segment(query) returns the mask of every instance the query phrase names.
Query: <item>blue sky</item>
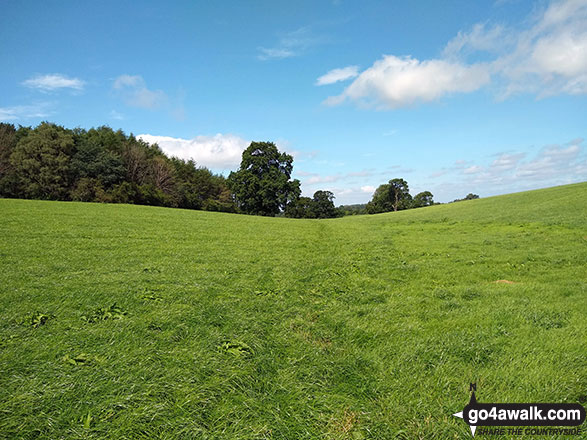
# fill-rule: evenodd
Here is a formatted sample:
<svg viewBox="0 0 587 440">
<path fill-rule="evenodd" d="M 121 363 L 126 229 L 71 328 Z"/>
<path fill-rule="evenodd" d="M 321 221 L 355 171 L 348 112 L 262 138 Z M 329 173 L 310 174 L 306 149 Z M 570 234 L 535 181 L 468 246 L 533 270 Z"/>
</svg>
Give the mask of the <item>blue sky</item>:
<svg viewBox="0 0 587 440">
<path fill-rule="evenodd" d="M 485 196 L 587 180 L 587 26 L 587 0 L 531 1 L 302 1 L 147 2 L 113 1 L 4 1 L 0 21 L 0 121 L 33 126 L 45 119 L 69 127 L 110 126 L 158 143 L 168 154 L 195 158 L 198 163 L 225 174 L 238 167 L 241 152 L 251 140 L 271 141 L 294 156 L 294 176 L 300 179 L 306 196 L 321 188 L 335 192 L 337 204 L 367 202 L 378 185 L 400 176 L 408 181 L 412 194 L 429 189 L 438 201 L 449 201 L 472 192 Z"/>
</svg>

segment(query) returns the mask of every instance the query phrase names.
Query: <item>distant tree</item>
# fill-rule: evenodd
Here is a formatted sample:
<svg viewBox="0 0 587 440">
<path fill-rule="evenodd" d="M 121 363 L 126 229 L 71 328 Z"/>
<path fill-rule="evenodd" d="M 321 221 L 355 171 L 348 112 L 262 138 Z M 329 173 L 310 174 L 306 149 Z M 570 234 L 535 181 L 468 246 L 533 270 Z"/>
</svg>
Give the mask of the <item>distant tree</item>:
<svg viewBox="0 0 587 440">
<path fill-rule="evenodd" d="M 235 172 L 231 172 L 228 178 L 228 183 L 238 207 L 242 211 L 249 214 L 272 216 L 284 211 L 287 205 L 298 199 L 300 195 L 300 182 L 296 180 L 290 180 L 293 164 L 293 157 L 285 153 L 280 153 L 274 143 L 268 142 L 252 142 L 248 148 L 243 152 L 241 164 L 239 170 Z"/>
<path fill-rule="evenodd" d="M 337 212 L 335 207 L 333 201 L 335 197 L 333 193 L 329 191 L 319 190 L 314 193 L 313 198 L 313 208 L 314 214 L 316 218 L 332 218 L 337 216 Z"/>
<path fill-rule="evenodd" d="M 122 156 L 123 158 L 126 170 L 126 180 L 139 185 L 144 183 L 149 169 L 147 149 L 133 138 L 125 143 Z"/>
<path fill-rule="evenodd" d="M 166 194 L 171 195 L 174 193 L 175 185 L 175 169 L 166 157 L 162 156 L 152 158 L 150 170 L 150 176 L 156 188 Z"/>
<path fill-rule="evenodd" d="M 469 193 L 464 198 L 460 199 L 456 199 L 451 202 L 454 202 L 452 203 L 466 200 L 470 200 L 477 199 L 480 197 L 477 194 Z"/>
<path fill-rule="evenodd" d="M 0 196 L 9 197 L 13 197 L 17 196 L 19 191 L 18 186 L 18 179 L 14 168 L 10 161 L 10 157 L 18 141 L 17 131 L 13 124 L 0 123 Z"/>
<path fill-rule="evenodd" d="M 291 203 L 286 207 L 285 213 L 286 217 L 295 218 L 316 218 L 316 215 L 314 211 L 315 206 L 314 199 L 309 197 L 299 197 L 298 199 Z"/>
<path fill-rule="evenodd" d="M 125 141 L 124 136 L 120 137 L 119 133 L 115 133 L 108 127 L 102 127 L 87 131 L 81 130 L 77 130 L 74 135 L 76 147 L 76 151 L 71 160 L 71 166 L 75 179 L 89 179 L 105 189 L 109 189 L 123 181 L 125 177 L 126 171 L 123 159 L 120 155 Z M 87 189 L 89 180 L 85 180 L 83 186 Z"/>
<path fill-rule="evenodd" d="M 0 176 L 4 175 L 12 166 L 10 163 L 10 156 L 16 145 L 17 141 L 16 133 L 16 129 L 13 124 L 4 123 L 0 123 Z"/>
<path fill-rule="evenodd" d="M 45 199 L 67 199 L 69 190 L 70 176 L 70 155 L 74 147 L 74 140 L 71 132 L 54 124 L 43 122 L 24 137 L 20 139 L 10 157 L 10 163 L 14 168 L 22 185 L 25 197 Z"/>
<path fill-rule="evenodd" d="M 176 189 L 179 200 L 179 206 L 184 208 L 193 209 L 202 209 L 216 211 L 235 212 L 236 208 L 225 178 L 220 175 L 216 175 L 206 168 L 201 167 L 197 167 L 195 162 L 191 160 L 186 161 L 178 158 L 171 158 L 171 163 L 175 169 Z"/>
<path fill-rule="evenodd" d="M 372 197 L 372 200 L 367 204 L 366 209 L 367 213 L 372 214 L 386 212 L 393 210 L 393 206 L 390 197 L 390 193 L 389 184 L 382 184 L 377 188 Z"/>
<path fill-rule="evenodd" d="M 351 205 L 342 205 L 337 208 L 342 214 L 343 215 L 347 216 L 348 215 L 360 215 L 365 214 L 368 212 L 366 211 L 367 205 L 365 204 L 353 204 Z"/>
<path fill-rule="evenodd" d="M 434 204 L 433 198 L 433 194 L 432 193 L 428 191 L 424 191 L 417 194 L 413 199 L 413 207 L 419 207 L 430 206 Z"/>
<path fill-rule="evenodd" d="M 409 190 L 407 182 L 399 178 L 390 180 L 387 184 L 380 185 L 376 190 L 371 200 L 367 205 L 366 209 L 369 214 L 401 210 L 410 208 L 412 199 Z"/>
<path fill-rule="evenodd" d="M 409 209 L 411 202 L 411 197 L 409 193 L 408 183 L 403 179 L 397 178 L 389 181 L 389 194 L 392 204 L 393 210 L 397 211 L 401 209 Z"/>
</svg>

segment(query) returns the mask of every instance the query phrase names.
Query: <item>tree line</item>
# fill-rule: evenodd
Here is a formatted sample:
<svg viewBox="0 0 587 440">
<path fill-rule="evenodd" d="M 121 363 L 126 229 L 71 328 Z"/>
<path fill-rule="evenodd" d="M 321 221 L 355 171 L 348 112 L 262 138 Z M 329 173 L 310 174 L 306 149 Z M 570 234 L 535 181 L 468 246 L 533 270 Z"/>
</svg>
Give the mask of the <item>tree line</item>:
<svg viewBox="0 0 587 440">
<path fill-rule="evenodd" d="M 0 123 L 0 197 L 112 203 L 127 203 L 272 216 L 280 215 L 293 218 L 329 218 L 358 213 L 378 213 L 434 205 L 433 196 L 428 190 L 411 197 L 406 180 L 394 179 L 378 187 L 369 204 L 335 208 L 333 192 L 324 190 L 316 191 L 312 197 L 301 197 L 300 180 L 292 179 L 293 159 L 291 155 L 279 151 L 273 142 L 252 142 L 243 153 L 240 167 L 226 178 L 196 164 L 193 160 L 186 160 L 167 156 L 158 146 L 106 126 L 86 130 L 80 128 L 70 129 L 48 122 L 42 122 L 36 128 Z"/>
<path fill-rule="evenodd" d="M 139 204 L 218 211 L 236 212 L 236 208 L 225 178 L 195 164 L 194 161 L 167 157 L 157 145 L 151 145 L 135 137 L 105 126 L 91 129 L 67 129 L 52 123 L 44 122 L 33 128 L 0 123 L 0 197 Z"/>
</svg>

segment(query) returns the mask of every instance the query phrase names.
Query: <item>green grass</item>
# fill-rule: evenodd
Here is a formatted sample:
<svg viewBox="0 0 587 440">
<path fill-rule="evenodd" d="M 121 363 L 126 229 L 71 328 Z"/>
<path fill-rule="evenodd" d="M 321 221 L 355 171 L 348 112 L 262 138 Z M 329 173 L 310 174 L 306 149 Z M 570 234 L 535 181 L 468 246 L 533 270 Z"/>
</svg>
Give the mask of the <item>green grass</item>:
<svg viewBox="0 0 587 440">
<path fill-rule="evenodd" d="M 587 402 L 587 238 L 586 217 L 587 183 L 394 213 L 328 220 L 295 220 L 135 206 L 11 200 L 0 201 L 0 438 L 13 439 L 347 439 L 457 439 L 471 436 L 464 421 L 450 416 L 467 404 L 469 382 L 478 382 L 477 398 L 486 402 Z"/>
</svg>

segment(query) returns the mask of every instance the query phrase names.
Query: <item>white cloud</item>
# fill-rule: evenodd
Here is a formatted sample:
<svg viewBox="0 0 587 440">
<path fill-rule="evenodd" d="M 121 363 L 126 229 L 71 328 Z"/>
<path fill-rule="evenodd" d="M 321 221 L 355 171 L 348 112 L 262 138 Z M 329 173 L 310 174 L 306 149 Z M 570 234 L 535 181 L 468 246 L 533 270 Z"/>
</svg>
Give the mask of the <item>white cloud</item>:
<svg viewBox="0 0 587 440">
<path fill-rule="evenodd" d="M 316 82 L 317 86 L 332 84 L 340 81 L 344 81 L 358 76 L 358 66 L 346 66 L 348 67 L 334 69 L 319 77 Z"/>
<path fill-rule="evenodd" d="M 432 60 L 422 61 L 409 57 L 398 57 L 391 55 L 385 55 L 368 69 L 362 72 L 344 91 L 341 95 L 329 98 L 326 103 L 330 105 L 336 105 L 347 99 L 360 102 L 368 106 L 390 109 L 408 106 L 420 102 L 427 102 L 435 100 L 447 94 L 461 92 L 470 92 L 478 89 L 490 81 L 488 66 L 484 64 L 464 65 L 460 63 L 441 60 Z"/>
<path fill-rule="evenodd" d="M 541 97 L 558 94 L 587 94 L 587 2 L 583 0 L 564 0 L 552 2 L 541 15 L 534 20 L 531 27 L 524 31 L 517 33 L 514 46 L 494 62 L 496 71 L 505 83 L 502 97 L 504 98 L 516 93 L 534 93 Z"/>
<path fill-rule="evenodd" d="M 147 88 L 146 83 L 140 75 L 125 75 L 118 76 L 114 81 L 113 88 L 122 98 L 127 105 L 134 107 L 149 109 L 154 109 L 160 107 L 167 102 L 167 96 L 162 90 L 151 90 Z"/>
<path fill-rule="evenodd" d="M 185 159 L 194 159 L 198 165 L 216 169 L 236 169 L 240 164 L 242 156 L 242 152 L 247 148 L 250 142 L 237 136 L 229 134 L 217 134 L 213 136 L 197 136 L 191 139 L 186 139 L 163 136 L 156 136 L 148 134 L 143 134 L 136 136 L 146 142 L 151 143 L 157 143 L 162 150 L 169 155 Z"/>
<path fill-rule="evenodd" d="M 385 55 L 357 77 L 341 94 L 327 98 L 324 103 L 328 105 L 338 105 L 347 100 L 363 105 L 384 109 L 393 109 L 412 105 L 421 102 L 429 102 L 454 93 L 471 93 L 491 84 L 501 100 L 518 93 L 531 93 L 540 98 L 560 94 L 587 94 L 587 0 L 559 0 L 552 2 L 544 9 L 525 20 L 523 25 L 513 28 L 483 23 L 475 24 L 470 31 L 462 31 L 446 44 L 441 57 L 425 60 L 419 60 L 411 56 L 403 57 Z M 476 61 L 469 63 L 468 58 L 474 54 Z"/>
<path fill-rule="evenodd" d="M 49 110 L 50 105 L 47 103 L 39 103 L 41 104 L 29 105 L 24 105 L 9 107 L 4 107 L 0 108 L 0 120 L 7 121 L 35 118 L 44 118 L 49 116 L 52 114 Z"/>
<path fill-rule="evenodd" d="M 37 89 L 46 92 L 62 89 L 71 89 L 79 91 L 83 89 L 85 82 L 77 78 L 68 78 L 67 76 L 60 74 L 48 74 L 46 75 L 38 75 L 22 82 L 24 86 Z"/>
<path fill-rule="evenodd" d="M 361 191 L 365 193 L 368 193 L 373 194 L 376 189 L 375 187 L 370 185 L 365 185 L 367 186 L 362 186 L 360 187 Z"/>
</svg>

